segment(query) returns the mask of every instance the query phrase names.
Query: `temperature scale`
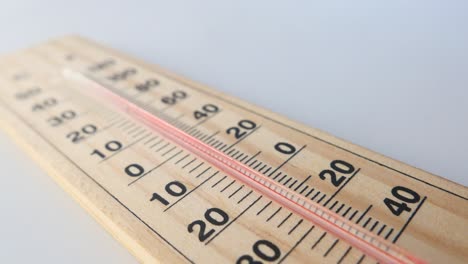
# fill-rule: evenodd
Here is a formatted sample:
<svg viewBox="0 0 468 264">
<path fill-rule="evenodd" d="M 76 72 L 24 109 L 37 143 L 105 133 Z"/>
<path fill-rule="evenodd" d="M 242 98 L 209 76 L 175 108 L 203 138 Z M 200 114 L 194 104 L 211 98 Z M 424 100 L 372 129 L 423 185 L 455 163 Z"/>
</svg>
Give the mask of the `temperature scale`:
<svg viewBox="0 0 468 264">
<path fill-rule="evenodd" d="M 261 108 L 214 90 L 79 37 L 65 37 L 1 58 L 0 63 L 0 114 L 2 127 L 68 192 L 98 221 L 142 262 L 192 263 L 468 263 L 468 191 L 465 187 L 375 153 Z"/>
</svg>

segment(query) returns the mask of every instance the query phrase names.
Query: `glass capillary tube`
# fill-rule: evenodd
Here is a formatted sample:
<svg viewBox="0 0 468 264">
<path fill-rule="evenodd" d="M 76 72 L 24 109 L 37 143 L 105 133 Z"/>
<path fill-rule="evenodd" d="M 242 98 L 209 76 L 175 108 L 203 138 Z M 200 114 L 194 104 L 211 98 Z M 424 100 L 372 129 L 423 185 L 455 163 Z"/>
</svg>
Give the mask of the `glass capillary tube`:
<svg viewBox="0 0 468 264">
<path fill-rule="evenodd" d="M 267 177 L 251 169 L 245 165 L 179 129 L 125 98 L 111 87 L 107 87 L 92 77 L 81 72 L 68 69 L 63 69 L 64 76 L 83 83 L 86 87 L 80 87 L 80 91 L 93 98 L 101 94 L 103 98 L 174 142 L 189 151 L 214 165 L 229 175 L 242 182 L 259 192 L 260 194 L 273 200 L 279 204 L 298 214 L 307 220 L 329 232 L 370 256 L 374 258 L 380 263 L 426 263 L 398 246 L 387 241 L 351 222 L 321 205 L 303 196 L 284 187 Z"/>
</svg>

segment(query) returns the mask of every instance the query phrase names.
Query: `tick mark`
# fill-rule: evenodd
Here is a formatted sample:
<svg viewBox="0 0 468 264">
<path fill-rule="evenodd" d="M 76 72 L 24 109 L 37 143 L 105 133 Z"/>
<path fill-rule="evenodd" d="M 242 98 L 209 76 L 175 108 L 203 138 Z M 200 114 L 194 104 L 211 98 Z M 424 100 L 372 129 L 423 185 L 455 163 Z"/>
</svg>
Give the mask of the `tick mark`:
<svg viewBox="0 0 468 264">
<path fill-rule="evenodd" d="M 329 254 L 339 241 L 340 240 L 336 239 L 329 249 L 324 253 L 323 257 L 327 257 L 328 253 Z"/>
<path fill-rule="evenodd" d="M 295 229 L 302 224 L 303 220 L 304 219 L 300 219 L 296 225 L 288 232 L 288 235 L 292 234 L 292 231 L 293 233 Z"/>
<path fill-rule="evenodd" d="M 242 189 L 244 186 L 243 184 L 241 187 L 240 187 L 230 195 L 228 197 L 229 199 Z"/>
<path fill-rule="evenodd" d="M 219 192 L 222 193 L 223 192 L 233 184 L 234 184 L 235 180 L 234 180 L 230 183 Z"/>
<path fill-rule="evenodd" d="M 276 227 L 279 228 L 291 217 L 292 213 L 291 213 Z"/>
<path fill-rule="evenodd" d="M 312 251 L 319 243 L 320 243 L 322 239 L 326 236 L 327 232 L 324 232 L 319 238 L 313 245 L 311 248 Z"/>
<path fill-rule="evenodd" d="M 182 169 L 186 168 L 187 166 L 194 162 L 197 158 L 196 158 L 192 159 L 192 160 L 182 167 Z"/>
<path fill-rule="evenodd" d="M 265 209 L 271 205 L 272 201 L 269 202 L 256 214 L 257 216 L 262 213 Z"/>
<path fill-rule="evenodd" d="M 267 222 L 271 220 L 280 210 L 281 212 L 282 207 L 279 207 L 278 210 L 273 213 L 266 221 Z"/>
<path fill-rule="evenodd" d="M 203 162 L 200 163 L 200 164 L 195 167 L 191 170 L 188 172 L 191 173 L 197 169 L 205 163 Z"/>
<path fill-rule="evenodd" d="M 224 176 L 224 177 L 210 187 L 214 188 L 216 186 L 225 179 L 227 178 L 227 175 Z"/>
<path fill-rule="evenodd" d="M 195 177 L 198 178 L 200 177 L 212 168 L 213 167 L 209 167 L 202 172 Z"/>
<path fill-rule="evenodd" d="M 252 193 L 254 192 L 252 190 L 248 193 L 242 198 L 238 201 L 238 205 L 239 204 L 243 201 Z"/>
</svg>

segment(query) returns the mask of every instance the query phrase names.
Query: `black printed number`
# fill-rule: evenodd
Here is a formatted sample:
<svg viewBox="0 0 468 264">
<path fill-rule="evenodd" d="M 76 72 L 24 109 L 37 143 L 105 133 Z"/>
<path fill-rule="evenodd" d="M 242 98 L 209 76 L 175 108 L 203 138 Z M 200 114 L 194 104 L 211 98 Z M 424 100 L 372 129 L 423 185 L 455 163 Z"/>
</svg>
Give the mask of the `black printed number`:
<svg viewBox="0 0 468 264">
<path fill-rule="evenodd" d="M 150 89 L 155 87 L 159 85 L 159 81 L 155 79 L 149 79 L 142 83 L 135 85 L 135 89 L 139 91 L 140 92 L 146 92 L 150 90 Z"/>
<path fill-rule="evenodd" d="M 35 112 L 41 111 L 54 106 L 57 104 L 57 100 L 55 98 L 51 97 L 51 98 L 44 99 L 44 100 L 40 102 L 33 105 L 32 107 L 32 111 Z"/>
<path fill-rule="evenodd" d="M 255 255 L 258 258 L 263 261 L 256 260 L 250 255 L 244 255 L 238 258 L 236 264 L 262 264 L 264 260 L 265 261 L 270 262 L 277 261 L 281 256 L 281 252 L 279 248 L 274 244 L 271 242 L 267 240 L 259 240 L 254 244 L 252 248 Z"/>
<path fill-rule="evenodd" d="M 197 120 L 208 116 L 210 114 L 215 113 L 219 111 L 219 109 L 216 105 L 210 104 L 206 104 L 199 110 L 194 111 L 194 116 Z"/>
<path fill-rule="evenodd" d="M 395 186 L 391 192 L 394 198 L 398 199 L 398 201 L 394 200 L 390 198 L 385 198 L 384 201 L 385 204 L 394 215 L 399 216 L 402 212 L 406 211 L 410 212 L 411 208 L 406 204 L 408 203 L 412 204 L 416 203 L 420 201 L 420 195 L 414 191 L 408 188 L 401 186 Z"/>
<path fill-rule="evenodd" d="M 184 195 L 186 193 L 187 189 L 185 185 L 178 181 L 173 181 L 169 183 L 165 186 L 165 188 L 166 192 L 172 196 L 177 197 Z M 167 206 L 169 203 L 167 200 L 157 193 L 153 193 L 152 197 L 151 197 L 150 201 L 152 201 L 156 200 Z"/>
<path fill-rule="evenodd" d="M 165 96 L 161 98 L 161 101 L 165 104 L 170 105 L 174 105 L 181 100 L 187 98 L 187 93 L 183 91 L 179 90 L 173 92 L 172 93 L 170 96 Z"/>
<path fill-rule="evenodd" d="M 114 140 L 107 142 L 104 146 L 106 152 L 115 152 L 121 149 L 122 147 L 122 143 L 118 141 Z M 102 151 L 95 149 L 91 152 L 91 155 L 96 155 L 103 159 L 106 158 L 106 154 Z"/>
<path fill-rule="evenodd" d="M 227 134 L 233 134 L 236 139 L 238 139 L 244 136 L 247 132 L 246 130 L 251 130 L 255 128 L 256 128 L 257 124 L 250 120 L 242 120 L 238 122 L 237 126 L 228 128 L 226 131 Z"/>
<path fill-rule="evenodd" d="M 127 166 L 124 170 L 127 175 L 131 177 L 137 177 L 142 176 L 145 171 L 143 167 L 140 165 L 135 163 Z"/>
<path fill-rule="evenodd" d="M 326 180 L 329 175 L 330 179 L 330 180 L 332 184 L 336 187 L 340 186 L 346 179 L 346 176 L 340 175 L 342 176 L 338 176 L 337 173 L 347 175 L 353 173 L 355 170 L 354 166 L 347 162 L 342 160 L 335 160 L 330 163 L 330 169 L 323 170 L 319 175 L 320 179 L 325 180 Z"/>
<path fill-rule="evenodd" d="M 50 117 L 52 118 L 47 119 L 47 121 L 52 127 L 56 127 L 66 122 L 66 121 L 74 119 L 76 116 L 76 112 L 75 112 L 72 110 L 67 110 L 56 116 Z"/>
<path fill-rule="evenodd" d="M 296 148 L 292 145 L 288 143 L 284 142 L 279 142 L 274 146 L 275 150 L 281 153 L 286 154 L 294 154 L 292 153 L 296 152 Z"/>
<path fill-rule="evenodd" d="M 206 221 L 211 224 L 215 226 L 220 226 L 224 225 L 229 221 L 229 217 L 226 212 L 218 208 L 210 208 L 205 212 L 204 216 Z M 207 225 L 204 220 L 196 220 L 188 225 L 188 232 L 192 233 L 195 231 L 195 227 L 199 225 L 199 230 L 198 237 L 200 242 L 203 242 L 216 232 L 214 229 L 207 230 Z"/>
<path fill-rule="evenodd" d="M 111 59 L 106 59 L 106 60 L 99 62 L 95 64 L 90 67 L 89 66 L 89 71 L 95 72 L 103 70 L 116 64 L 115 60 Z"/>
<path fill-rule="evenodd" d="M 41 88 L 39 87 L 35 87 L 28 89 L 24 91 L 16 93 L 15 95 L 16 99 L 21 100 L 25 100 L 37 95 L 41 93 Z"/>
<path fill-rule="evenodd" d="M 97 129 L 97 127 L 91 124 L 90 124 L 83 126 L 80 130 L 76 131 L 73 131 L 67 134 L 66 137 L 70 139 L 72 142 L 73 143 L 78 143 L 80 142 L 88 136 L 93 134 L 96 133 Z"/>
<path fill-rule="evenodd" d="M 108 79 L 115 82 L 122 81 L 127 79 L 131 76 L 136 74 L 137 72 L 138 71 L 134 68 L 128 68 L 113 74 L 108 77 Z"/>
</svg>

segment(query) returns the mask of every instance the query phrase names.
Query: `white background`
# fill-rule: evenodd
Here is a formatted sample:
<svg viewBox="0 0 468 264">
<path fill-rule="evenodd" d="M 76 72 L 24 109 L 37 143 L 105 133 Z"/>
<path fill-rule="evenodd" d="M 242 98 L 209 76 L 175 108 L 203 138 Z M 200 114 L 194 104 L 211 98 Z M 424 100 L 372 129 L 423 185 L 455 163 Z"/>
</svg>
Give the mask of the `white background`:
<svg viewBox="0 0 468 264">
<path fill-rule="evenodd" d="M 94 1 L 9 1 L 1 0 L 0 5 L 0 53 L 6 53 L 54 37 L 72 33 L 81 34 L 221 90 L 373 150 L 465 185 L 468 185 L 468 1 L 460 1 L 323 1 L 327 4 L 308 1 Z M 135 263 L 135 259 L 105 231 L 1 132 L 0 143 L 1 190 L 0 195 L 0 263 Z"/>
</svg>

